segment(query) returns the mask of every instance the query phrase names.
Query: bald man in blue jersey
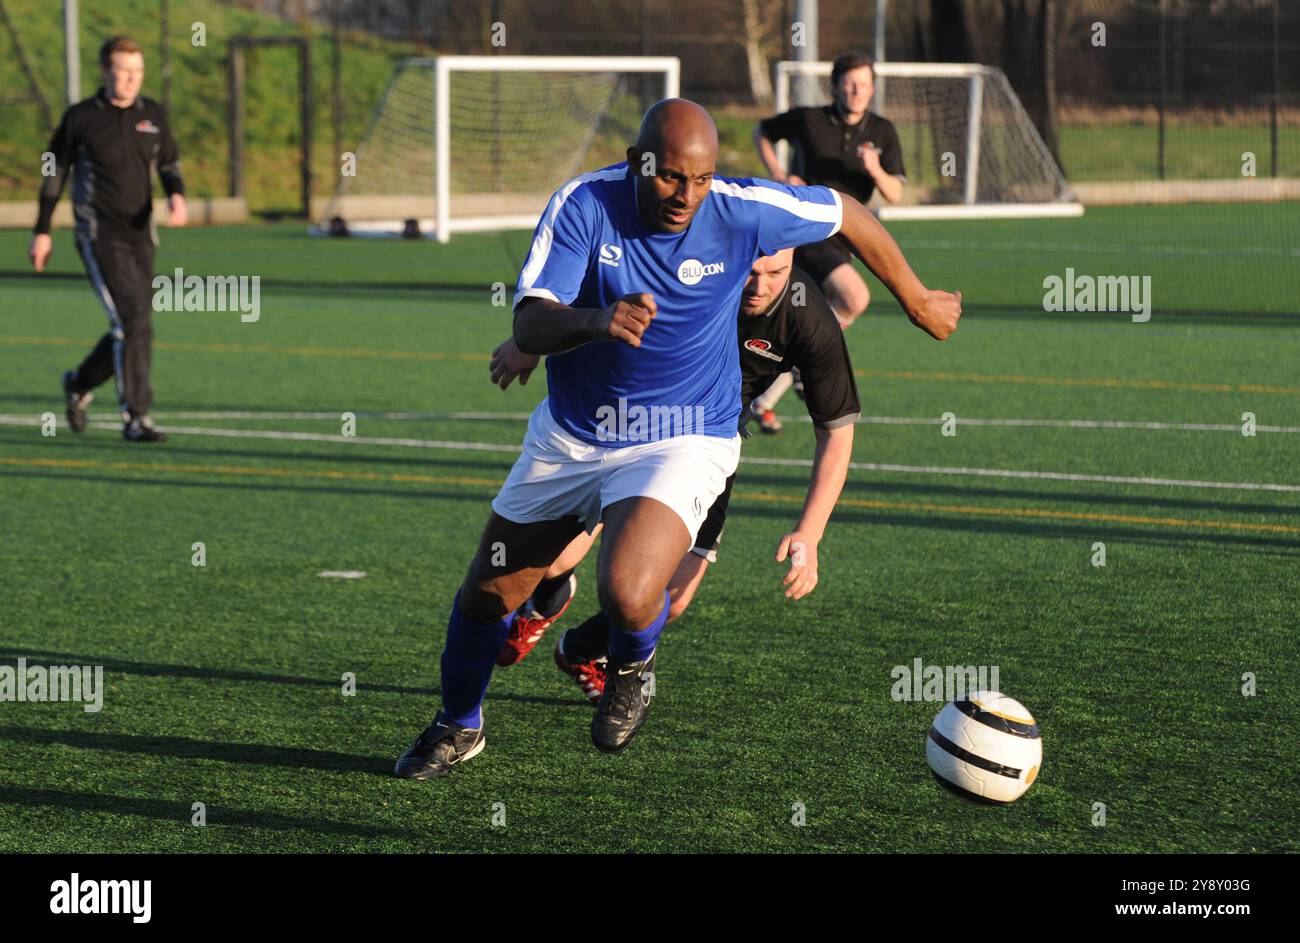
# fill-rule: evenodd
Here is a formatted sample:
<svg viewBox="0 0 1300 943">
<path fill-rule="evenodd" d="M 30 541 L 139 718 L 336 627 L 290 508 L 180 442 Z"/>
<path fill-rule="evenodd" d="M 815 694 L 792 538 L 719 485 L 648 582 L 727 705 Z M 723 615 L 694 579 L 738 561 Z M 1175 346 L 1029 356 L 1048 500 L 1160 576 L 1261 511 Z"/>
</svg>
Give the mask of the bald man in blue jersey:
<svg viewBox="0 0 1300 943">
<path fill-rule="evenodd" d="M 912 322 L 940 341 L 951 335 L 960 316 L 960 296 L 923 287 L 884 228 L 863 207 L 827 188 L 716 176 L 717 131 L 705 108 L 683 99 L 668 99 L 649 108 L 625 162 L 571 179 L 554 194 L 540 220 L 516 288 L 513 337 L 521 351 L 547 356 L 548 394 L 531 416 L 521 455 L 496 498 L 473 563 L 453 603 L 441 663 L 442 710 L 396 763 L 395 776 L 413 779 L 436 779 L 481 752 L 485 744 L 481 704 L 513 613 L 576 534 L 605 524 L 596 573 L 599 603 L 611 626 L 606 688 L 592 720 L 592 742 L 605 753 L 625 749 L 645 721 L 653 683 L 656 642 L 670 611 L 666 587 L 739 459 L 740 380 L 735 314 L 754 259 L 842 233 L 855 252 L 896 296 Z"/>
</svg>

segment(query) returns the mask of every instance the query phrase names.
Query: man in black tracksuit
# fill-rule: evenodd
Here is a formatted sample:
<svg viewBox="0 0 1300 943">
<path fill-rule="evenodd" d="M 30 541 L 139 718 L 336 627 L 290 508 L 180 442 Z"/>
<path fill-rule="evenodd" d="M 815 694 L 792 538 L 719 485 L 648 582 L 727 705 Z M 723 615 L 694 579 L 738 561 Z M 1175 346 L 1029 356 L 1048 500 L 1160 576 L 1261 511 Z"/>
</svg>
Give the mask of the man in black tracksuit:
<svg viewBox="0 0 1300 943">
<path fill-rule="evenodd" d="M 77 433 L 84 430 L 92 390 L 114 375 L 126 440 L 151 443 L 166 438 L 147 417 L 152 397 L 149 375 L 152 334 L 151 320 L 156 236 L 152 217 L 151 168 L 156 167 L 169 201 L 169 225 L 184 226 L 187 215 L 177 147 L 170 133 L 165 110 L 156 102 L 139 96 L 145 64 L 138 45 L 125 36 L 107 40 L 99 51 L 104 84 L 96 95 L 67 109 L 42 161 L 44 178 L 29 256 L 37 272 L 42 271 L 53 249 L 50 233 L 52 213 L 71 172 L 77 247 L 96 295 L 108 315 L 110 329 L 76 369 L 62 374 L 68 422 Z"/>
</svg>

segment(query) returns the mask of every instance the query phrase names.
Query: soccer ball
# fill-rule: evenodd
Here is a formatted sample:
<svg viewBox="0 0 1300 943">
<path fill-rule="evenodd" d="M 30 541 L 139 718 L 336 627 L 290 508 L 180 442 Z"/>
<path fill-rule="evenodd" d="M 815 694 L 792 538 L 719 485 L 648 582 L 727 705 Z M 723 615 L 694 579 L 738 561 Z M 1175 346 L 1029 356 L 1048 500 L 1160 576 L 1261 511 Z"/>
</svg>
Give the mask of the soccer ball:
<svg viewBox="0 0 1300 943">
<path fill-rule="evenodd" d="M 1026 792 L 1038 775 L 1042 762 L 1042 744 L 1038 726 L 1029 711 L 1017 701 L 998 692 L 979 691 L 945 705 L 936 716 L 929 730 L 926 742 L 926 759 L 934 774 L 957 791 L 977 799 L 1002 803 L 1014 801 Z"/>
</svg>

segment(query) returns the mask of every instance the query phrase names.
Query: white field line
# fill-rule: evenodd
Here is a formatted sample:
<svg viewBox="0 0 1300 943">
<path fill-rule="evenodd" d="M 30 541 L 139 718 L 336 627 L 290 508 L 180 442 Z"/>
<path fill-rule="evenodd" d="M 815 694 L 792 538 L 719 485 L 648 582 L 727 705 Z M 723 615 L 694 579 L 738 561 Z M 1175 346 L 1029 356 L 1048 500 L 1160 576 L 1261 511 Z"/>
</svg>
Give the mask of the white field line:
<svg viewBox="0 0 1300 943">
<path fill-rule="evenodd" d="M 1300 256 L 1300 248 L 1279 246 L 1235 246 L 1230 248 L 1166 245 L 1106 245 L 1057 242 L 1035 242 L 1032 248 L 1060 252 L 1101 255 L 1120 255 L 1139 258 L 1143 255 L 1187 256 L 1216 258 L 1237 256 L 1288 257 Z M 900 244 L 908 248 L 919 248 L 935 250 L 959 250 L 976 253 L 1011 252 L 1024 256 L 1026 245 L 1011 242 L 967 241 L 924 239 L 903 239 Z"/>
<path fill-rule="evenodd" d="M 850 462 L 849 470 L 947 476 L 965 476 L 1135 485 L 1251 491 L 1300 492 L 1300 485 L 1292 484 L 1212 481 L 1134 476 L 1098 475 L 1064 472 Z M 518 445 L 454 441 L 332 435 L 268 430 L 239 430 L 166 426 L 158 425 L 159 429 L 172 434 L 321 442 L 379 445 L 517 454 Z M 743 464 L 809 468 L 813 463 L 809 459 L 742 457 Z M 0 416 L 0 425 L 40 426 L 39 419 L 26 416 Z M 91 428 L 118 430 L 120 423 L 89 423 Z"/>
<path fill-rule="evenodd" d="M 241 430 L 200 427 L 185 427 L 157 424 L 157 429 L 171 434 L 241 438 L 362 444 L 422 448 L 497 452 L 519 454 L 518 445 L 382 437 L 345 436 L 334 434 L 268 430 Z M 20 416 L 0 416 L 0 425 L 39 426 L 41 420 Z M 121 431 L 121 422 L 88 422 L 88 428 Z M 64 435 L 74 434 L 64 425 Z"/>
<path fill-rule="evenodd" d="M 243 410 L 206 410 L 202 411 L 169 411 L 152 414 L 157 418 L 165 418 L 169 420 L 323 420 L 342 421 L 343 411 L 265 411 Z M 422 420 L 455 420 L 459 421 L 480 420 L 527 421 L 530 413 L 484 412 L 462 411 L 458 412 L 371 411 L 357 410 L 352 412 L 358 419 L 365 418 L 405 421 Z M 93 420 L 109 422 L 118 419 L 114 413 L 101 413 L 90 416 Z"/>
<path fill-rule="evenodd" d="M 1091 429 L 1128 429 L 1152 431 L 1216 431 L 1241 433 L 1241 423 L 1187 423 L 1128 420 L 983 418 L 958 416 L 956 420 L 957 426 L 1020 427 Z M 155 414 L 157 418 L 169 420 L 323 420 L 341 422 L 343 412 L 323 411 L 235 411 L 209 410 L 166 412 Z M 478 411 L 437 412 L 354 411 L 357 418 L 403 421 L 499 421 L 526 422 L 530 413 Z M 941 425 L 944 419 L 937 417 L 860 416 L 857 423 L 867 425 Z M 1300 426 L 1256 425 L 1256 432 L 1288 434 L 1300 434 Z M 785 422 L 812 422 L 807 413 L 778 417 Z M 93 419 L 106 422 L 116 420 L 113 413 L 94 414 Z"/>
</svg>

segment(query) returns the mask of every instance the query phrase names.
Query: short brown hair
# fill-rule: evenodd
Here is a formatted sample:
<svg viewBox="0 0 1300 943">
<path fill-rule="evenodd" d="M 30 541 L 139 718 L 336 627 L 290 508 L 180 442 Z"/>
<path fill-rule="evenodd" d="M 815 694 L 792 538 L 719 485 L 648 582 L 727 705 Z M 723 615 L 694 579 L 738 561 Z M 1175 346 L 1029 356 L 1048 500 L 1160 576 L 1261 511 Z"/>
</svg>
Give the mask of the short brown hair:
<svg viewBox="0 0 1300 943">
<path fill-rule="evenodd" d="M 831 81 L 832 87 L 837 86 L 840 79 L 845 73 L 864 66 L 869 68 L 874 81 L 875 76 L 874 67 L 874 58 L 863 50 L 854 50 L 837 57 L 834 61 L 831 74 Z"/>
<path fill-rule="evenodd" d="M 141 48 L 136 41 L 125 35 L 108 38 L 101 46 L 99 53 L 99 59 L 101 67 L 106 69 L 111 66 L 113 53 L 142 53 Z"/>
</svg>

